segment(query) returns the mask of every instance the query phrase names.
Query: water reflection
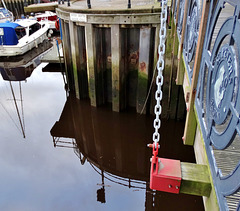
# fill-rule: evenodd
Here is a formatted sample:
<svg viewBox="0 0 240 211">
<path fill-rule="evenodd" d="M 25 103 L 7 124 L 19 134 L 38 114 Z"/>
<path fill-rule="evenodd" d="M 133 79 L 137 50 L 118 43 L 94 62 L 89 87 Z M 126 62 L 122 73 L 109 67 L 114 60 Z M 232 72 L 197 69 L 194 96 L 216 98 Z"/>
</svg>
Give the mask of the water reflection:
<svg viewBox="0 0 240 211">
<path fill-rule="evenodd" d="M 47 41 L 45 41 L 39 45 L 38 48 L 35 48 L 23 55 L 12 57 L 1 57 L 0 64 L 0 68 L 1 74 L 4 80 L 11 81 L 21 81 L 26 80 L 26 78 L 30 77 L 33 71 L 41 62 L 41 58 L 46 54 L 48 49 L 52 48 L 52 43 Z"/>
<path fill-rule="evenodd" d="M 19 126 L 17 123 L 8 111 L 8 106 L 5 106 L 4 103 L 0 102 L 1 106 L 6 112 L 17 128 L 22 134 L 24 138 L 26 137 L 25 130 L 24 112 L 23 108 L 23 104 L 22 81 L 26 82 L 28 77 L 30 77 L 33 71 L 41 62 L 41 58 L 46 54 L 48 49 L 52 47 L 52 43 L 45 41 L 39 45 L 38 48 L 35 48 L 23 55 L 12 57 L 1 57 L 0 64 L 0 70 L 3 80 L 8 81 L 11 92 L 11 99 L 7 99 L 13 101 L 19 123 Z M 15 83 L 17 82 L 19 84 L 14 88 L 12 82 Z M 16 97 L 16 90 L 19 94 L 18 100 Z"/>
<path fill-rule="evenodd" d="M 68 211 L 82 210 L 86 211 L 99 210 L 105 211 L 140 210 L 203 210 L 201 197 L 195 197 L 182 194 L 178 195 L 151 191 L 148 186 L 151 150 L 146 147 L 147 143 L 151 142 L 153 129 L 152 124 L 153 116 L 138 115 L 133 112 L 116 113 L 106 107 L 97 109 L 90 106 L 88 101 L 80 101 L 71 95 L 66 95 L 62 73 L 52 72 L 43 72 L 41 65 L 34 69 L 33 60 L 37 61 L 35 55 L 28 60 L 26 55 L 19 59 L 9 60 L 2 66 L 3 72 L 0 81 L 0 162 L 1 168 L 0 181 L 0 210 L 8 210 L 12 211 L 19 210 L 64 210 Z M 160 157 L 176 158 L 186 162 L 194 162 L 192 147 L 183 146 L 180 140 L 183 130 L 182 122 L 163 121 L 161 128 L 161 146 Z M 25 142 L 22 138 L 16 131 L 16 126 L 20 129 L 20 123 L 16 123 L 17 115 L 11 90 L 10 83 L 12 84 L 16 104 L 20 107 L 23 102 L 23 107 L 19 110 L 19 114 L 24 117 L 27 127 Z M 20 97 L 19 82 L 22 82 L 22 101 Z M 13 62 L 18 62 L 21 60 L 26 62 L 13 66 Z M 14 68 L 19 69 L 20 66 L 25 66 L 20 70 L 13 72 Z M 9 121 L 10 115 L 16 124 L 13 127 L 13 121 Z M 69 149 L 65 149 L 66 146 L 74 149 Z"/>
<path fill-rule="evenodd" d="M 97 108 L 91 107 L 89 101 L 80 101 L 70 94 L 65 104 L 59 120 L 55 123 L 50 132 L 53 138 L 54 147 L 60 147 L 73 148 L 75 153 L 79 158 L 82 165 L 86 164 L 86 159 L 94 170 L 98 173 L 102 183 L 97 185 L 102 186 L 97 191 L 97 201 L 104 203 L 107 201 L 105 194 L 105 180 L 133 189 L 133 191 L 145 190 L 145 210 L 168 210 L 169 206 L 177 209 L 176 205 L 168 205 L 162 202 L 161 197 L 170 196 L 177 204 L 182 200 L 186 200 L 189 206 L 199 210 L 203 209 L 200 197 L 187 196 L 182 194 L 177 196 L 173 194 L 162 193 L 149 190 L 149 177 L 151 150 L 145 146 L 151 142 L 153 128 L 151 127 L 153 120 L 153 116 L 140 115 L 133 112 L 116 113 L 111 111 L 111 108 Z M 194 162 L 193 149 L 175 140 L 181 140 L 180 138 L 183 128 L 182 122 L 168 121 L 163 121 L 161 131 L 161 145 L 160 156 L 165 157 L 179 159 L 186 162 Z"/>
</svg>

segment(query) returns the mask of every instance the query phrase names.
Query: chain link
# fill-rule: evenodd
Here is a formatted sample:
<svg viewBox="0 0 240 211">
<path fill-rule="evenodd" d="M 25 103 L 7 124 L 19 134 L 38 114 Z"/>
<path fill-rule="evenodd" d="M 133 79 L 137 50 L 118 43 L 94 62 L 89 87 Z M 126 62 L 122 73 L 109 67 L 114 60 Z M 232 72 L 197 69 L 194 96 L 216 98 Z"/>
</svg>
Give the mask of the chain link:
<svg viewBox="0 0 240 211">
<path fill-rule="evenodd" d="M 157 89 L 155 94 L 156 104 L 154 110 L 156 116 L 154 121 L 153 124 L 155 131 L 153 134 L 153 141 L 155 145 L 155 149 L 160 139 L 159 129 L 161 125 L 160 117 L 162 109 L 160 103 L 162 99 L 162 92 L 161 88 L 163 84 L 163 79 L 164 59 L 165 51 L 166 31 L 167 11 L 167 0 L 162 0 L 162 7 L 160 20 L 161 22 L 159 34 L 160 44 L 159 42 L 158 52 L 159 56 L 157 64 L 158 76 L 157 74 L 156 81 Z"/>
</svg>

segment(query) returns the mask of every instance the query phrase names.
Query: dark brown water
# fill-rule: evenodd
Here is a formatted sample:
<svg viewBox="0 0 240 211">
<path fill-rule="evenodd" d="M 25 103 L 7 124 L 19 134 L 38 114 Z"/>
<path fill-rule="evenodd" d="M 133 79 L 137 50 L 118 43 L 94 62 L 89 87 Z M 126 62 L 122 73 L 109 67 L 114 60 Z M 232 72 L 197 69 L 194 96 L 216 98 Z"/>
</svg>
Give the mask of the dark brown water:
<svg viewBox="0 0 240 211">
<path fill-rule="evenodd" d="M 151 191 L 148 186 L 151 150 L 145 146 L 152 141 L 153 126 L 152 128 L 153 116 L 141 116 L 130 111 L 116 114 L 106 107 L 97 109 L 89 106 L 89 101 L 79 101 L 70 95 L 66 95 L 62 74 L 55 72 L 42 72 L 43 64 L 32 71 L 28 69 L 26 80 L 19 82 L 16 78 L 10 82 L 9 76 L 14 74 L 10 72 L 0 78 L 0 165 L 1 169 L 0 178 L 0 210 L 22 210 L 26 211 L 39 210 L 94 210 L 129 211 L 152 210 L 203 210 L 202 198 L 182 194 L 178 195 Z M 161 129 L 160 152 L 161 157 L 173 158 L 188 162 L 194 162 L 194 156 L 192 148 L 183 145 L 181 139 L 183 132 L 183 122 L 167 121 L 162 121 Z M 17 112 L 15 101 L 18 108 Z"/>
</svg>

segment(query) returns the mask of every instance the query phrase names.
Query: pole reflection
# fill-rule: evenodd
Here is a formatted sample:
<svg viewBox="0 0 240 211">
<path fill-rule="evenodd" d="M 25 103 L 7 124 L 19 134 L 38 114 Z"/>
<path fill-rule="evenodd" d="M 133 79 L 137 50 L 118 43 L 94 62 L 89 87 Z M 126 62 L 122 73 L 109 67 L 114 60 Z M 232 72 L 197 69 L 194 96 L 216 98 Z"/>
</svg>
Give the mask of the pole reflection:
<svg viewBox="0 0 240 211">
<path fill-rule="evenodd" d="M 8 106 L 3 104 L 5 102 L 0 102 L 1 105 L 6 112 L 12 120 L 23 136 L 23 138 L 26 138 L 25 127 L 24 115 L 23 100 L 22 85 L 22 81 L 27 82 L 27 78 L 29 78 L 34 70 L 41 62 L 41 58 L 52 45 L 50 42 L 45 41 L 36 48 L 29 51 L 23 55 L 12 57 L 1 57 L 0 64 L 0 72 L 2 76 L 3 80 L 8 81 L 10 88 L 11 92 L 11 96 L 9 100 L 13 100 L 15 109 L 16 109 L 18 119 L 20 127 L 19 127 L 10 114 L 8 110 Z M 19 99 L 17 99 L 15 92 L 19 90 Z M 13 83 L 18 83 L 14 90 Z"/>
<path fill-rule="evenodd" d="M 149 185 L 150 158 L 152 153 L 146 145 L 151 141 L 153 129 L 152 127 L 153 117 L 146 115 L 140 115 L 133 112 L 121 112 L 123 113 L 112 112 L 110 107 L 106 107 L 96 108 L 91 106 L 89 101 L 85 100 L 80 101 L 70 94 L 67 99 L 60 117 L 53 126 L 50 131 L 53 141 L 54 147 L 60 147 L 73 148 L 74 152 L 78 157 L 82 165 L 86 164 L 86 160 L 101 178 L 99 184 L 100 188 L 97 191 L 97 201 L 104 203 L 107 201 L 105 180 L 124 186 L 134 191 L 145 190 L 145 210 L 167 210 L 168 205 L 162 202 L 162 197 L 174 198 L 179 203 L 185 200 L 194 207 L 202 207 L 201 197 L 178 195 L 171 195 L 167 193 L 162 193 L 150 190 Z M 174 126 L 171 121 L 166 121 L 161 130 L 161 142 L 160 157 L 179 157 L 183 161 L 194 162 L 193 151 L 188 149 L 179 142 L 175 146 L 171 145 L 176 141 L 177 136 L 180 140 L 177 130 Z M 174 203 L 169 206 L 178 207 Z M 180 127 L 180 135 L 183 128 Z M 181 153 L 176 153 L 176 149 Z M 183 153 L 180 151 L 184 148 Z"/>
</svg>

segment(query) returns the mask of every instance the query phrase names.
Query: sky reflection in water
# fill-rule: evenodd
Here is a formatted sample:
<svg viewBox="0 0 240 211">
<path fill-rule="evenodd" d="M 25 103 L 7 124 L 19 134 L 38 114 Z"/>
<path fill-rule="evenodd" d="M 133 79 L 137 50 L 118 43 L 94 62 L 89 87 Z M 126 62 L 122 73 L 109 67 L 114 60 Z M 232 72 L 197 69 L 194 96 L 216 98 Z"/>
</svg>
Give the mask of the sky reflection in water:
<svg viewBox="0 0 240 211">
<path fill-rule="evenodd" d="M 0 210 L 97 210 L 141 210 L 144 205 L 144 191 L 136 192 L 129 191 L 127 195 L 124 193 L 127 188 L 117 185 L 112 192 L 112 186 L 106 190 L 107 194 L 107 206 L 96 201 L 96 190 L 100 188 L 96 183 L 101 183 L 101 177 L 86 163 L 83 169 L 78 158 L 71 149 L 59 148 L 54 148 L 50 131 L 56 120 L 58 120 L 65 102 L 66 98 L 65 92 L 63 86 L 62 75 L 59 73 L 42 73 L 40 67 L 33 72 L 31 77 L 27 79 L 27 83 L 22 82 L 22 86 L 24 109 L 24 116 L 26 128 L 26 137 L 24 140 L 22 135 L 1 105 L 0 110 L 1 119 L 0 128 L 0 134 L 1 138 L 0 147 L 0 164 L 1 168 L 0 181 Z M 9 82 L 1 79 L 0 84 L 1 89 L 0 94 L 1 101 L 19 127 L 16 110 L 12 104 L 8 99 L 12 98 Z M 18 82 L 12 82 L 14 89 L 19 93 Z M 125 203 L 119 203 L 120 200 Z M 118 206 L 115 206 L 117 202 Z"/>
<path fill-rule="evenodd" d="M 20 126 L 10 89 L 9 81 L 5 81 L 0 76 L 0 116 L 1 120 L 0 125 L 0 164 L 1 168 L 0 179 L 0 210 L 7 210 L 11 211 L 20 210 L 28 211 L 39 210 L 97 210 L 145 210 L 146 190 L 136 189 L 126 187 L 116 184 L 105 179 L 106 204 L 97 201 L 97 190 L 102 187 L 97 184 L 101 184 L 102 180 L 101 175 L 97 174 L 87 161 L 83 166 L 72 149 L 58 147 L 54 148 L 53 141 L 50 131 L 54 125 L 59 119 L 66 103 L 66 94 L 64 89 L 64 85 L 61 73 L 54 73 L 42 72 L 42 64 L 32 72 L 31 77 L 27 78 L 27 82 L 22 81 L 23 105 L 26 138 L 24 139 L 20 129 Z M 202 210 L 201 198 L 189 197 L 185 195 L 178 196 L 170 194 L 159 193 L 158 200 L 161 204 L 162 210 Z M 164 151 L 164 147 L 168 141 L 162 141 L 163 148 L 162 155 L 166 157 L 176 157 L 176 152 L 177 148 L 172 146 Z M 144 123 L 146 143 L 140 143 L 145 146 L 151 140 L 152 128 L 148 129 L 146 126 L 152 121 L 152 117 Z M 188 162 L 187 154 L 192 156 L 192 152 L 186 153 L 190 148 L 184 148 L 182 155 L 178 158 Z M 20 100 L 18 82 L 12 82 L 16 98 Z M 162 138 L 173 135 L 175 134 L 163 134 Z M 20 101 L 17 101 L 18 104 L 21 112 Z M 135 138 L 131 133 L 129 139 Z M 168 201 L 174 199 L 174 203 Z M 128 136 L 125 133 L 123 137 Z"/>
</svg>

